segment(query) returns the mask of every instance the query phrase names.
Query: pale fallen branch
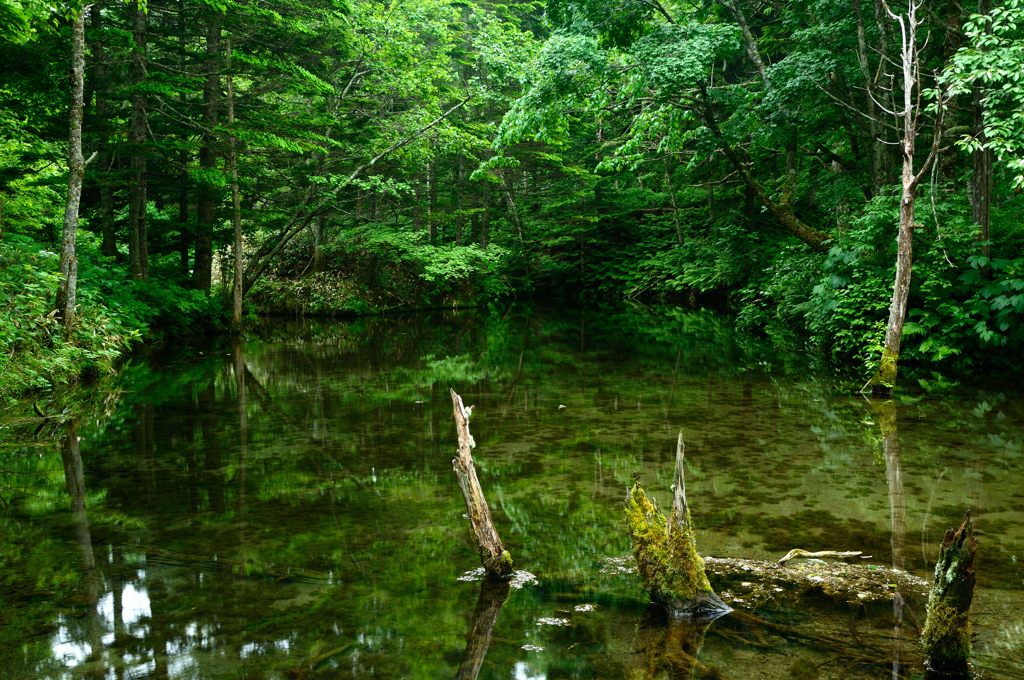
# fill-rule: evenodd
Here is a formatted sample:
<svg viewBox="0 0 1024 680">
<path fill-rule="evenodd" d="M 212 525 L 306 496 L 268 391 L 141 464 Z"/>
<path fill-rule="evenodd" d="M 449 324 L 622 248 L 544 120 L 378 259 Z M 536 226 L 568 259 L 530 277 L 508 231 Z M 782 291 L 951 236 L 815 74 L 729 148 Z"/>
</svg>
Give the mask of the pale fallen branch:
<svg viewBox="0 0 1024 680">
<path fill-rule="evenodd" d="M 861 551 L 825 551 L 811 552 L 801 549 L 793 549 L 782 558 L 778 560 L 778 564 L 784 564 L 788 561 L 797 558 L 816 558 L 825 557 L 842 558 L 857 557 L 863 554 Z"/>
</svg>

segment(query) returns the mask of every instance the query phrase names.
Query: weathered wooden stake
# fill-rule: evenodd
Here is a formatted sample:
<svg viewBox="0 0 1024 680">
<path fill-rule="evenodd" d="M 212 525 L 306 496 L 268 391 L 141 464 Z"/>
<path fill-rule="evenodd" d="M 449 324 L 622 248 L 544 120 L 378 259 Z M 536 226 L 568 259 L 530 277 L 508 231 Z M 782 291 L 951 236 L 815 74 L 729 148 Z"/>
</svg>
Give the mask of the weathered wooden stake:
<svg viewBox="0 0 1024 680">
<path fill-rule="evenodd" d="M 638 479 L 627 493 L 625 512 L 631 540 L 631 546 L 643 584 L 654 602 L 663 606 L 674 614 L 706 614 L 728 611 L 729 607 L 715 594 L 707 578 L 703 560 L 696 551 L 695 536 L 685 495 L 684 462 L 684 445 L 681 431 L 678 438 L 673 490 L 673 513 L 667 521 L 654 500 L 647 497 Z"/>
<path fill-rule="evenodd" d="M 472 407 L 465 408 L 462 399 L 454 390 L 450 389 L 458 437 L 458 456 L 452 461 L 466 504 L 467 512 L 478 546 L 483 565 L 489 578 L 504 581 L 511 579 L 513 573 L 511 556 L 504 548 L 492 521 L 488 506 L 477 478 L 471 452 L 476 445 L 469 431 L 469 419 Z"/>
<path fill-rule="evenodd" d="M 922 642 L 931 670 L 946 675 L 969 675 L 968 661 L 971 653 L 971 627 L 969 615 L 976 578 L 973 568 L 977 547 L 977 540 L 974 536 L 970 510 L 957 531 L 947 530 L 941 546 L 927 608 L 927 617 L 922 636 Z"/>
</svg>

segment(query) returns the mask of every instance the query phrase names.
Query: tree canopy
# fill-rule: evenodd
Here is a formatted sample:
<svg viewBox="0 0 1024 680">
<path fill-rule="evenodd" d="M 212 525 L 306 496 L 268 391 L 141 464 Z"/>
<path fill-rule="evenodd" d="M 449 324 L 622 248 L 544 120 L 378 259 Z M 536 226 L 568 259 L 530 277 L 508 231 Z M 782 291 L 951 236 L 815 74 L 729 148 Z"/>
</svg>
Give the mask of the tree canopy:
<svg viewBox="0 0 1024 680">
<path fill-rule="evenodd" d="M 733 309 L 741 328 L 869 370 L 880 360 L 895 273 L 901 201 L 920 199 L 900 246 L 913 273 L 905 292 L 900 359 L 924 377 L 1009 365 L 1024 336 L 1020 194 L 1024 167 L 1023 8 L 1018 0 L 969 3 L 720 0 L 679 3 L 654 0 L 446 1 L 195 2 L 182 0 L 56 6 L 0 1 L 0 182 L 2 253 L 0 284 L 14 301 L 5 312 L 3 355 L 43 357 L 27 374 L 2 378 L 10 391 L 104 367 L 136 337 L 187 336 L 226 324 L 235 298 L 234 325 L 257 313 L 336 314 L 470 304 L 512 294 L 650 301 Z M 81 169 L 74 159 L 74 91 L 65 78 L 75 60 L 77 23 L 82 25 Z M 900 168 L 908 164 L 921 179 L 901 195 Z M 62 294 L 61 325 L 47 312 Z M 71 200 L 81 172 L 80 206 Z"/>
</svg>

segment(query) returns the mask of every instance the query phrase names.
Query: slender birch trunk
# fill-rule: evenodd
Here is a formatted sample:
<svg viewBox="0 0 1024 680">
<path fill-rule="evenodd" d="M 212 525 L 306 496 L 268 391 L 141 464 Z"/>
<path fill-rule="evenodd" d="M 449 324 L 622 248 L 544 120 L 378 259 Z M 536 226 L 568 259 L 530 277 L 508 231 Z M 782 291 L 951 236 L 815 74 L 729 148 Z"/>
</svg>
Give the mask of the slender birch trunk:
<svg viewBox="0 0 1024 680">
<path fill-rule="evenodd" d="M 70 77 L 71 93 L 71 103 L 69 117 L 69 180 L 66 200 L 59 269 L 60 280 L 57 291 L 56 310 L 61 315 L 64 328 L 69 330 L 74 320 L 77 279 L 77 267 L 76 244 L 80 199 L 85 170 L 85 162 L 82 150 L 82 126 L 84 103 L 84 30 L 85 8 L 79 10 L 72 23 L 72 52 Z"/>
<path fill-rule="evenodd" d="M 873 397 L 890 397 L 896 381 L 901 340 L 906 317 L 911 281 L 916 194 L 918 185 L 937 155 L 941 136 L 942 110 L 947 100 L 940 92 L 931 151 L 919 170 L 915 171 L 915 142 L 920 130 L 919 119 L 925 108 L 920 95 L 922 85 L 916 31 L 919 24 L 916 13 L 920 5 L 913 0 L 908 0 L 907 14 L 896 15 L 885 4 L 885 9 L 900 28 L 903 107 L 896 115 L 902 122 L 900 148 L 903 158 L 897 252 L 896 272 L 882 355 L 876 372 L 869 383 Z"/>
</svg>

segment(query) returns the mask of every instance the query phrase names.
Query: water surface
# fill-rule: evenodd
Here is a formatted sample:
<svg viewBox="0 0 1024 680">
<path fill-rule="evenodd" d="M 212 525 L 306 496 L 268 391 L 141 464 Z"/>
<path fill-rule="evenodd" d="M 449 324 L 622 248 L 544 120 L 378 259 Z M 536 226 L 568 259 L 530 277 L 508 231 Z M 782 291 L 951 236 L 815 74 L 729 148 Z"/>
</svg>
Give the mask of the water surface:
<svg viewBox="0 0 1024 680">
<path fill-rule="evenodd" d="M 918 632 L 925 615 L 921 592 L 899 593 L 895 600 L 855 606 L 812 592 L 747 603 L 739 583 L 721 582 L 739 613 L 702 626 L 671 624 L 652 611 L 629 562 L 621 502 L 635 472 L 667 508 L 677 432 L 687 441 L 687 491 L 703 555 L 775 560 L 792 548 L 864 551 L 863 564 L 900 568 L 929 579 L 942 535 L 971 509 L 981 538 L 974 610 L 975 666 L 989 677 L 1024 677 L 1024 487 L 1020 475 L 1024 394 L 1014 385 L 914 394 L 884 405 L 839 392 L 826 374 L 812 375 L 805 355 L 779 355 L 733 333 L 728 320 L 706 314 L 641 310 L 533 311 L 511 308 L 352 322 L 265 322 L 239 343 L 184 358 L 137 360 L 111 385 L 43 403 L 51 421 L 10 419 L 0 431 L 5 510 L 0 575 L 0 675 L 13 678 L 630 678 L 657 677 L 789 678 L 922 677 Z M 477 468 L 499 532 L 523 574 L 522 587 L 494 594 L 473 573 L 479 565 L 451 464 L 456 445 L 449 386 L 475 406 L 471 423 Z"/>
</svg>

